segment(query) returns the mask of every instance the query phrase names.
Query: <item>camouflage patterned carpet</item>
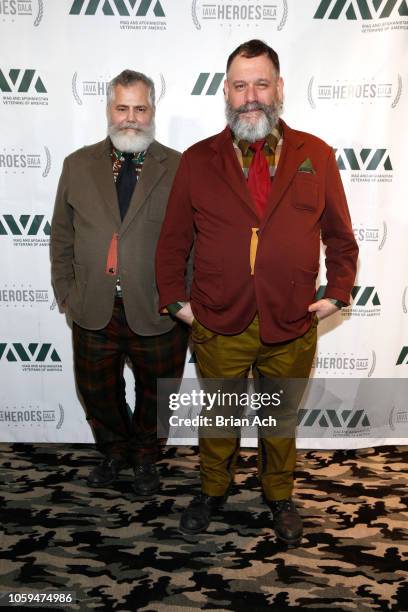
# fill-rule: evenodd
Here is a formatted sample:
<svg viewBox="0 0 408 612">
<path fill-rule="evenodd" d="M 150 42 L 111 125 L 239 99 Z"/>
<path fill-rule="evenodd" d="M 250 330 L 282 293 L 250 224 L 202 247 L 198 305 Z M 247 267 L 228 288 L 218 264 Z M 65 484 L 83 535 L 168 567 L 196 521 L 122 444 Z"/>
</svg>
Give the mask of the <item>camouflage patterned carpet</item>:
<svg viewBox="0 0 408 612">
<path fill-rule="evenodd" d="M 301 548 L 289 549 L 276 543 L 267 507 L 262 503 L 252 451 L 243 453 L 237 476 L 237 484 L 224 510 L 205 535 L 186 537 L 178 532 L 179 514 L 199 485 L 196 449 L 190 447 L 166 448 L 160 467 L 163 483 L 162 491 L 154 500 L 135 502 L 130 489 L 132 471 L 124 471 L 115 487 L 89 491 L 84 480 L 88 471 L 99 459 L 92 445 L 2 444 L 0 448 L 3 511 L 0 561 L 1 591 L 74 590 L 77 594 L 77 605 L 63 607 L 68 610 L 106 610 L 168 612 L 197 610 L 278 611 L 292 610 L 349 612 L 398 611 L 408 610 L 407 447 L 380 447 L 346 453 L 339 451 L 299 451 L 296 496 L 306 526 Z"/>
</svg>

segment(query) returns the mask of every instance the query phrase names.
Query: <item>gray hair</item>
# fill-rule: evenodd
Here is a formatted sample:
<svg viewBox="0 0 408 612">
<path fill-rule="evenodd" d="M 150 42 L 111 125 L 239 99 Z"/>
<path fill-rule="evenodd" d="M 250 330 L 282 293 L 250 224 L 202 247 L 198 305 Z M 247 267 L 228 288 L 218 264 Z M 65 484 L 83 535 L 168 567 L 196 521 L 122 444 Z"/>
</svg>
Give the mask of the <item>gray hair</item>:
<svg viewBox="0 0 408 612">
<path fill-rule="evenodd" d="M 141 82 L 145 84 L 149 89 L 149 100 L 154 110 L 155 107 L 155 88 L 153 80 L 141 72 L 140 72 L 127 69 L 123 71 L 109 82 L 107 88 L 107 106 L 111 103 L 114 98 L 114 91 L 116 86 L 120 85 L 124 87 L 128 87 L 136 83 Z"/>
</svg>

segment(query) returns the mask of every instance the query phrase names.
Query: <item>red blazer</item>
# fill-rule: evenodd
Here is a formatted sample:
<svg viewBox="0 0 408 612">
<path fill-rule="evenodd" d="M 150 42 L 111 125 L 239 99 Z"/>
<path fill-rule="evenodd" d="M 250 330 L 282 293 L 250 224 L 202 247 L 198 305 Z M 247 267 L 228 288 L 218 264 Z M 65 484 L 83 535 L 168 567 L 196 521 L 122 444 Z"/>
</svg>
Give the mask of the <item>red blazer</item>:
<svg viewBox="0 0 408 612">
<path fill-rule="evenodd" d="M 325 295 L 348 303 L 355 278 L 358 249 L 353 233 L 346 199 L 332 148 L 321 140 L 307 133 L 293 130 L 283 123 L 283 145 L 264 218 L 260 222 L 234 149 L 230 131 L 227 127 L 219 134 L 197 143 L 184 153 L 174 181 L 156 254 L 156 271 L 161 309 L 171 303 L 190 299 L 194 315 L 201 324 L 218 333 L 227 335 L 240 333 L 248 326 L 258 311 L 262 340 L 268 343 L 282 342 L 301 336 L 309 329 L 312 317 L 307 308 L 315 299 L 315 286 L 319 268 L 320 236 L 326 246 L 327 287 Z M 193 282 L 190 296 L 186 294 L 185 279 L 186 262 L 194 239 L 195 246 Z M 252 274 L 250 259 L 250 250 L 253 228 L 259 228 L 256 258 Z"/>
</svg>

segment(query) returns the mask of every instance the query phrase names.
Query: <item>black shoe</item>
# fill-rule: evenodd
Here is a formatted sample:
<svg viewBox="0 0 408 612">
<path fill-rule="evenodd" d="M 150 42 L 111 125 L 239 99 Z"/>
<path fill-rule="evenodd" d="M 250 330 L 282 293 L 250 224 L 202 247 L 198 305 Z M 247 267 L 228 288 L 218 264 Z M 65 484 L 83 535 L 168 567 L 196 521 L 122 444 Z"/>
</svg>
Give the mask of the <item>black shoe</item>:
<svg viewBox="0 0 408 612">
<path fill-rule="evenodd" d="M 134 466 L 134 478 L 133 489 L 136 494 L 143 497 L 150 496 L 158 492 L 160 487 L 160 481 L 158 472 L 155 463 L 147 462 Z"/>
<path fill-rule="evenodd" d="M 101 463 L 94 468 L 90 473 L 87 479 L 88 486 L 93 487 L 103 487 L 108 485 L 117 480 L 120 470 L 126 466 L 125 462 L 118 459 L 108 457 L 103 459 Z"/>
<path fill-rule="evenodd" d="M 302 520 L 294 503 L 291 498 L 281 500 L 268 500 L 267 502 L 272 511 L 273 517 L 273 527 L 277 537 L 288 545 L 295 546 L 299 544 L 303 533 Z"/>
<path fill-rule="evenodd" d="M 207 530 L 210 523 L 211 516 L 219 510 L 228 497 L 228 493 L 221 496 L 211 496 L 201 493 L 194 498 L 182 514 L 180 521 L 180 531 L 189 534 L 196 534 Z"/>
</svg>

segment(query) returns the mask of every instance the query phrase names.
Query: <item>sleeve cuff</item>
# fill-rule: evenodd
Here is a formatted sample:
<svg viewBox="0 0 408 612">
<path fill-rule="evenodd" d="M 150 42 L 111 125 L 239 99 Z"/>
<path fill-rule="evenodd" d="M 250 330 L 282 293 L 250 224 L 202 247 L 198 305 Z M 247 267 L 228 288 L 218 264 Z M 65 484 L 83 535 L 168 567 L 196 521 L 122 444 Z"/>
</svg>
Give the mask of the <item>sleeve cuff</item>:
<svg viewBox="0 0 408 612">
<path fill-rule="evenodd" d="M 334 305 L 339 309 L 341 309 L 349 305 L 340 300 L 333 298 L 326 298 L 324 299 L 328 299 L 328 301 Z"/>
<path fill-rule="evenodd" d="M 184 307 L 185 303 L 186 302 L 174 302 L 176 303 L 168 304 L 165 310 L 171 315 L 174 316 Z"/>
</svg>

